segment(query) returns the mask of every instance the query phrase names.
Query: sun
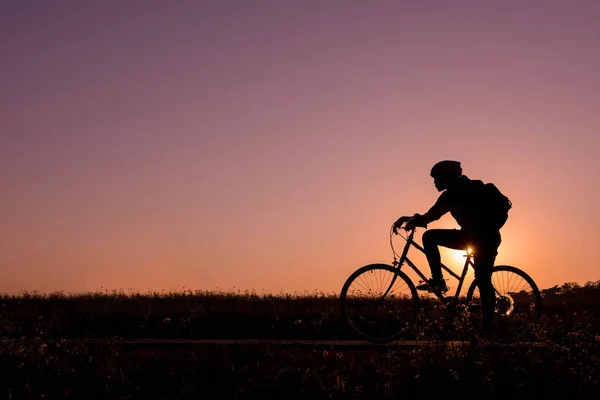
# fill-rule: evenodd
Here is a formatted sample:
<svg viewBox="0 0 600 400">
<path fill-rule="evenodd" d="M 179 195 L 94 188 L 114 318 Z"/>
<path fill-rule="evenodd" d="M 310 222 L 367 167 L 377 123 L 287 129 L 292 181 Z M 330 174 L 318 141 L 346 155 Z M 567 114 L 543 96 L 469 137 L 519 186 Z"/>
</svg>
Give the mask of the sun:
<svg viewBox="0 0 600 400">
<path fill-rule="evenodd" d="M 462 267 L 463 266 L 465 261 L 465 257 L 469 254 L 472 255 L 474 250 L 470 247 L 465 250 L 450 250 L 454 261 Z"/>
</svg>

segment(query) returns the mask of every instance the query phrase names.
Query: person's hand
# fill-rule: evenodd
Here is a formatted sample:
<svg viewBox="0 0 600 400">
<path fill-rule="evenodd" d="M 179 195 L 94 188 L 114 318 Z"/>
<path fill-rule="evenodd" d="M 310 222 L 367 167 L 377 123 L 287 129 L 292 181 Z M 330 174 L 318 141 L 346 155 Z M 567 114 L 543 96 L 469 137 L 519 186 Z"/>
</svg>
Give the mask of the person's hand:
<svg viewBox="0 0 600 400">
<path fill-rule="evenodd" d="M 410 231 L 414 230 L 417 226 L 415 219 L 416 218 L 410 218 L 406 223 L 404 227 L 404 228 L 406 231 Z"/>
<path fill-rule="evenodd" d="M 411 217 L 405 216 L 401 216 L 393 225 L 393 230 L 394 234 L 398 235 L 398 230 L 401 228 L 404 223 L 411 219 Z"/>
</svg>

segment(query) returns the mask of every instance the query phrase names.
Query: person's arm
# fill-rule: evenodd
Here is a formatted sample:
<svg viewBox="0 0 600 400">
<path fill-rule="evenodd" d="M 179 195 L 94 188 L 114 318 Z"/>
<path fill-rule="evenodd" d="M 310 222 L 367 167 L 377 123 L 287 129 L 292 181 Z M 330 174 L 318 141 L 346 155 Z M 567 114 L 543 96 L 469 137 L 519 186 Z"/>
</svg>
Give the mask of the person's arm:
<svg viewBox="0 0 600 400">
<path fill-rule="evenodd" d="M 448 196 L 447 192 L 443 192 L 439 197 L 435 204 L 423 215 L 419 214 L 415 214 L 413 217 L 413 221 L 414 225 L 426 227 L 430 223 L 439 219 L 450 210 Z"/>
</svg>

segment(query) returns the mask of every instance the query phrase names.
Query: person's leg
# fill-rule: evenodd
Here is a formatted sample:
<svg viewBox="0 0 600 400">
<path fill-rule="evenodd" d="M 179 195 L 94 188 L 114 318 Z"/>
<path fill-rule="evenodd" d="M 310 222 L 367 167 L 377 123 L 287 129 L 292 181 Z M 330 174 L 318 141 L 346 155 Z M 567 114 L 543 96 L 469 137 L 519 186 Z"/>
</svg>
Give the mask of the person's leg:
<svg viewBox="0 0 600 400">
<path fill-rule="evenodd" d="M 495 294 L 492 282 L 492 276 L 493 268 L 497 254 L 497 250 L 500 243 L 500 237 L 480 242 L 476 247 L 474 257 L 475 280 L 479 289 L 482 311 L 482 316 L 481 327 L 483 332 L 489 334 L 493 333 L 493 322 L 495 310 Z"/>
<path fill-rule="evenodd" d="M 441 258 L 439 248 L 441 246 L 459 250 L 466 249 L 467 245 L 464 232 L 454 229 L 432 229 L 424 232 L 422 238 L 423 245 L 428 262 L 430 267 L 433 280 L 443 280 L 443 277 L 441 265 Z"/>
</svg>

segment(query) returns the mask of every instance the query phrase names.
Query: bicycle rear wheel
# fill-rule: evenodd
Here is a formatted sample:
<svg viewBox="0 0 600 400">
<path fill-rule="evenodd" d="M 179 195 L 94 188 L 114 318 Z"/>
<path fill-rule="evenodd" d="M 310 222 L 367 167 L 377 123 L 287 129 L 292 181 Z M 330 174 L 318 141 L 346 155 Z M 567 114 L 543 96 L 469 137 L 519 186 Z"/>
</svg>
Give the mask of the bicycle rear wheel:
<svg viewBox="0 0 600 400">
<path fill-rule="evenodd" d="M 405 273 L 391 266 L 383 264 L 371 264 L 356 270 L 346 281 L 341 291 L 340 302 L 342 317 L 351 328 L 355 332 L 361 337 L 373 343 L 386 343 L 401 338 L 409 333 L 419 308 L 418 296 L 414 285 Z"/>
<path fill-rule="evenodd" d="M 501 266 L 495 266 L 492 273 L 492 283 L 496 292 L 496 302 L 495 311 L 496 315 L 502 319 L 505 330 L 509 330 L 512 333 L 526 333 L 530 328 L 532 322 L 536 322 L 539 318 L 541 314 L 543 306 L 542 298 L 539 289 L 533 279 L 523 271 L 515 267 L 503 265 Z M 466 300 L 470 307 L 471 313 L 476 317 L 481 317 L 481 306 L 479 290 L 477 286 L 477 282 L 473 281 L 468 290 Z"/>
</svg>

